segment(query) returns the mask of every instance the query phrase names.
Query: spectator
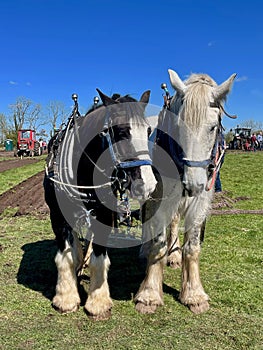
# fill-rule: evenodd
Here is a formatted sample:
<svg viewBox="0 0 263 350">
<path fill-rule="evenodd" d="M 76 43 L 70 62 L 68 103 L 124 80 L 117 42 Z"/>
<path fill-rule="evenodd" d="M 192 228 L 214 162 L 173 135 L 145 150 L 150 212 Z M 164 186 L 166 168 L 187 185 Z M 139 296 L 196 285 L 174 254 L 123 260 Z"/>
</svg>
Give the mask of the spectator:
<svg viewBox="0 0 263 350">
<path fill-rule="evenodd" d="M 42 155 L 43 151 L 43 141 L 41 137 L 39 140 L 40 151 L 40 155 Z"/>
<path fill-rule="evenodd" d="M 256 133 L 253 133 L 251 139 L 251 150 L 256 151 L 257 147 L 257 138 L 255 134 Z"/>
<path fill-rule="evenodd" d="M 215 183 L 215 192 L 222 192 L 222 186 L 220 176 L 220 170 L 224 162 L 224 153 L 221 159 L 221 162 L 219 168 L 217 172 Z M 223 152 L 225 152 L 226 146 L 226 145 L 223 133 L 222 132 L 219 136 L 219 139 L 218 146 L 220 154 Z"/>
<path fill-rule="evenodd" d="M 262 132 L 261 130 L 257 136 L 258 145 L 260 152 L 263 148 L 263 139 Z"/>
<path fill-rule="evenodd" d="M 251 139 L 247 138 L 245 143 L 244 146 L 245 151 L 250 151 L 251 149 L 251 145 L 250 140 Z"/>
</svg>

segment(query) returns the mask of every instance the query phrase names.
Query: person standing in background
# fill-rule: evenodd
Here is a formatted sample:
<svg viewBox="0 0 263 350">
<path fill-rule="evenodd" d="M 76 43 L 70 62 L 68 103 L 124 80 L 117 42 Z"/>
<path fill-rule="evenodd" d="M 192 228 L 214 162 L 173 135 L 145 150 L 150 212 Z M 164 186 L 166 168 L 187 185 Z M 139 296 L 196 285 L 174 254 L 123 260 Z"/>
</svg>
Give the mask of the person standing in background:
<svg viewBox="0 0 263 350">
<path fill-rule="evenodd" d="M 222 192 L 222 186 L 220 176 L 220 170 L 224 162 L 224 153 L 221 160 L 220 166 L 217 172 L 215 183 L 215 193 Z M 220 152 L 225 152 L 226 146 L 225 140 L 224 137 L 223 132 L 222 132 L 219 137 L 218 145 Z"/>
<path fill-rule="evenodd" d="M 258 145 L 260 152 L 263 148 L 263 139 L 262 132 L 261 130 L 257 136 Z"/>
</svg>

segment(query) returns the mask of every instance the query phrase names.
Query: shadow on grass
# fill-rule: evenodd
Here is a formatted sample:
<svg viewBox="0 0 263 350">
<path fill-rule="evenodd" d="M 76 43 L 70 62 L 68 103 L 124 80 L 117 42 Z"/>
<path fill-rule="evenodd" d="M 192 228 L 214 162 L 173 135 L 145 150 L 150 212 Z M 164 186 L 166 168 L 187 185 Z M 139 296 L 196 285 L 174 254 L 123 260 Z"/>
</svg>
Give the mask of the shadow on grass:
<svg viewBox="0 0 263 350">
<path fill-rule="evenodd" d="M 139 255 L 140 245 L 135 247 L 128 248 L 122 249 L 109 249 L 109 255 L 111 262 L 111 266 L 109 272 L 109 282 L 111 294 L 112 298 L 116 300 L 131 300 L 135 295 L 139 289 L 140 285 L 143 280 L 145 276 L 146 263 L 144 263 L 139 259 Z M 179 301 L 179 291 L 163 283 L 163 292 L 170 295 L 177 301 Z"/>
<path fill-rule="evenodd" d="M 57 250 L 57 246 L 55 240 L 43 240 L 21 246 L 24 252 L 17 276 L 18 283 L 26 287 L 39 292 L 51 301 L 55 294 L 55 290 L 57 278 L 57 269 L 54 261 Z M 115 248 L 107 249 L 111 263 L 108 278 L 111 296 L 114 300 L 131 300 L 138 290 L 141 283 L 145 276 L 145 264 L 138 258 L 140 246 L 119 249 Z M 164 292 L 173 296 L 175 300 L 178 300 L 178 291 L 164 284 Z M 79 285 L 79 292 L 82 300 L 81 305 L 84 305 L 87 296 L 82 285 Z M 88 271 L 87 270 L 82 278 L 89 284 Z"/>
<path fill-rule="evenodd" d="M 55 293 L 55 289 L 57 277 L 57 273 L 56 266 L 54 260 L 57 250 L 57 246 L 55 240 L 44 240 L 36 242 L 23 245 L 22 249 L 24 252 L 17 275 L 17 279 L 18 283 L 23 285 L 26 287 L 36 291 L 40 292 L 51 301 Z"/>
<path fill-rule="evenodd" d="M 140 246 L 134 246 L 136 247 L 124 248 L 112 248 L 108 249 L 108 252 L 111 263 L 108 279 L 110 288 L 111 297 L 116 300 L 131 300 L 133 296 L 137 293 L 139 287 L 145 276 L 145 266 L 139 258 L 139 254 Z"/>
<path fill-rule="evenodd" d="M 179 296 L 179 291 L 165 284 L 163 284 L 163 291 L 166 295 L 167 294 L 171 295 L 174 299 L 175 301 L 180 303 Z"/>
</svg>

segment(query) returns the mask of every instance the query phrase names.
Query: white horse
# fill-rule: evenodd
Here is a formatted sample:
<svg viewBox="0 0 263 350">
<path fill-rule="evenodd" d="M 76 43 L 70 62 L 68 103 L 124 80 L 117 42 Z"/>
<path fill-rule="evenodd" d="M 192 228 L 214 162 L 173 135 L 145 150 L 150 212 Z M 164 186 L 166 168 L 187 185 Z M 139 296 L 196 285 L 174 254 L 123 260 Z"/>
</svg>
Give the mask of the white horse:
<svg viewBox="0 0 263 350">
<path fill-rule="evenodd" d="M 162 111 L 159 117 L 157 134 L 153 156 L 154 165 L 158 172 L 158 183 L 152 198 L 145 203 L 143 213 L 143 232 L 144 242 L 149 241 L 142 246 L 147 251 L 148 261 L 146 275 L 135 298 L 136 308 L 141 313 L 153 313 L 159 305 L 163 305 L 163 293 L 162 289 L 163 277 L 163 269 L 167 261 L 168 254 L 172 250 L 174 255 L 169 257 L 171 263 L 181 265 L 180 257 L 182 253 L 182 267 L 181 288 L 179 296 L 181 303 L 188 306 L 193 313 L 202 313 L 209 309 L 209 298 L 203 288 L 200 277 L 199 268 L 200 239 L 206 218 L 209 212 L 213 195 L 213 180 L 217 163 L 217 143 L 218 135 L 222 132 L 221 117 L 224 112 L 223 104 L 232 87 L 236 74 L 231 75 L 226 81 L 219 85 L 210 77 L 205 74 L 192 74 L 184 83 L 173 70 L 168 70 L 172 87 L 177 91 L 171 102 L 169 108 Z M 184 218 L 184 240 L 181 253 L 178 238 L 178 227 L 181 216 Z M 170 224 L 172 235 L 168 244 L 166 230 Z"/>
</svg>

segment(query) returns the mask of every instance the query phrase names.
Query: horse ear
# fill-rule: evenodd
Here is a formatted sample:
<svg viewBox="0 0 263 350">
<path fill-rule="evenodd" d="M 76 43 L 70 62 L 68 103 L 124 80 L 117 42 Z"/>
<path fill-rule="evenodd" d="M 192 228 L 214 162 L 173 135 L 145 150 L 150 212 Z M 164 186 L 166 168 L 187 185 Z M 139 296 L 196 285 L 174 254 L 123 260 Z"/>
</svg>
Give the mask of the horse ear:
<svg viewBox="0 0 263 350">
<path fill-rule="evenodd" d="M 139 101 L 140 102 L 147 104 L 148 104 L 150 97 L 150 95 L 151 91 L 149 90 L 145 91 L 141 96 L 141 97 Z"/>
<path fill-rule="evenodd" d="M 168 69 L 168 72 L 170 79 L 171 84 L 174 89 L 182 94 L 184 94 L 187 88 L 187 87 L 184 83 L 180 78 L 176 72 L 170 69 Z"/>
<path fill-rule="evenodd" d="M 96 89 L 99 94 L 102 101 L 103 105 L 107 107 L 107 106 L 118 103 L 118 102 L 113 99 L 110 97 L 104 94 L 97 88 L 98 89 Z"/>
<path fill-rule="evenodd" d="M 228 94 L 231 90 L 232 88 L 233 82 L 237 74 L 235 73 L 236 74 L 232 74 L 226 81 L 214 88 L 214 90 L 213 94 L 216 101 L 220 101 L 225 100 Z"/>
</svg>

